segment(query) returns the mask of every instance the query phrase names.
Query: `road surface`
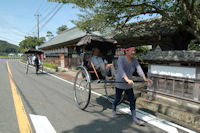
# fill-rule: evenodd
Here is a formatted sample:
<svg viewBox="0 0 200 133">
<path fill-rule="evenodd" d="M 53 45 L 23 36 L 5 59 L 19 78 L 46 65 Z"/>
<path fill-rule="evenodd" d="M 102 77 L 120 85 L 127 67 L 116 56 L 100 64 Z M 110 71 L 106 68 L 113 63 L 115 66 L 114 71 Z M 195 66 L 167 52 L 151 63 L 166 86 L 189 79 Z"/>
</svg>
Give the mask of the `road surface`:
<svg viewBox="0 0 200 133">
<path fill-rule="evenodd" d="M 93 94 L 89 107 L 84 111 L 77 108 L 74 102 L 73 95 L 73 86 L 65 82 L 50 75 L 46 74 L 35 74 L 35 69 L 31 68 L 29 70 L 29 74 L 25 75 L 24 65 L 18 61 L 8 61 L 8 66 L 5 60 L 0 60 L 0 113 L 1 111 L 0 120 L 0 133 L 22 133 L 21 129 L 25 128 L 25 127 L 28 122 L 30 125 L 30 132 L 44 133 L 43 132 L 49 133 L 53 132 L 60 133 L 146 133 L 164 133 L 165 131 L 158 128 L 152 125 L 145 123 L 145 126 L 141 127 L 133 124 L 132 120 L 130 115 L 120 112 L 117 118 L 112 118 L 112 113 L 111 104 L 105 99 L 101 97 L 97 96 Z M 10 82 L 8 67 L 10 67 L 10 70 L 12 74 L 13 81 Z M 19 96 L 22 101 L 22 105 L 20 104 L 20 100 L 16 100 L 13 96 Z M 13 83 L 15 84 L 17 92 L 13 91 Z M 25 114 L 28 119 L 27 123 L 25 121 Z M 22 111 L 16 114 L 17 109 Z M 19 114 L 23 114 L 23 110 L 25 111 L 24 116 Z M 20 126 L 20 120 L 21 119 L 22 123 Z"/>
</svg>

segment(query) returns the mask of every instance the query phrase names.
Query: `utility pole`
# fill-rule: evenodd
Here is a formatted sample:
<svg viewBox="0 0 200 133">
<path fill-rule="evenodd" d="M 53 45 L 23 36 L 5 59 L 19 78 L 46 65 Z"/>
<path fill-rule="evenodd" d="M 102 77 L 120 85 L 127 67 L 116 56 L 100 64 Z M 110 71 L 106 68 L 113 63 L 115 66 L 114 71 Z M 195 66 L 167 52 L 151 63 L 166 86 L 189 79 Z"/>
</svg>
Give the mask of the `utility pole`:
<svg viewBox="0 0 200 133">
<path fill-rule="evenodd" d="M 40 18 L 41 14 L 35 14 L 34 16 L 38 17 L 37 18 L 37 34 L 38 36 L 37 37 L 39 41 L 39 16 Z"/>
</svg>

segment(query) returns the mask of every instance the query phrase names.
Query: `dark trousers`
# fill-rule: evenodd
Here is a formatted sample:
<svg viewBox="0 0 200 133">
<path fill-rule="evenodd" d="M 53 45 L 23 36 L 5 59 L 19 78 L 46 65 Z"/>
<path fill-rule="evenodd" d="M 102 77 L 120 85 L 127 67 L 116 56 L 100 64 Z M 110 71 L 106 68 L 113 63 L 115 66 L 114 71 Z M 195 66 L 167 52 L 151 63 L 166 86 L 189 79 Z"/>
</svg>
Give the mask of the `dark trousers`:
<svg viewBox="0 0 200 133">
<path fill-rule="evenodd" d="M 36 69 L 36 74 L 39 70 L 39 64 L 37 64 L 35 65 Z"/>
<path fill-rule="evenodd" d="M 116 88 L 115 100 L 114 100 L 113 104 L 113 108 L 116 112 L 116 107 L 118 102 L 120 101 L 121 97 L 123 91 L 125 91 L 126 96 L 127 95 L 130 105 L 130 110 L 132 110 L 130 111 L 135 110 L 135 99 L 134 95 L 133 88 L 125 90 L 123 89 Z"/>
</svg>

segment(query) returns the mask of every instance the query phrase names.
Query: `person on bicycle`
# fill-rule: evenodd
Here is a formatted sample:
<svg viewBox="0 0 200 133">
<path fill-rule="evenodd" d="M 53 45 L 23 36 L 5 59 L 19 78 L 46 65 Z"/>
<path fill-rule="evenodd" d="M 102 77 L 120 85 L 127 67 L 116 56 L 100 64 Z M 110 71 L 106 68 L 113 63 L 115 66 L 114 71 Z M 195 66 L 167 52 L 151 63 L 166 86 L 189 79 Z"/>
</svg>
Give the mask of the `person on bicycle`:
<svg viewBox="0 0 200 133">
<path fill-rule="evenodd" d="M 116 107 L 121 98 L 122 93 L 124 90 L 128 98 L 130 104 L 130 108 L 134 124 L 140 125 L 143 123 L 137 119 L 136 116 L 135 103 L 135 99 L 133 89 L 133 85 L 134 83 L 132 79 L 134 71 L 137 70 L 138 75 L 144 78 L 143 79 L 143 80 L 148 82 L 152 82 L 152 80 L 146 78 L 144 73 L 140 65 L 139 64 L 138 60 L 134 57 L 135 53 L 135 47 L 127 46 L 121 50 L 124 52 L 124 56 L 120 56 L 118 59 L 118 67 L 117 71 L 116 82 L 115 86 L 116 90 L 115 99 L 113 103 L 113 110 L 112 112 L 114 117 L 116 117 Z M 124 82 L 126 83 L 121 83 Z"/>
<path fill-rule="evenodd" d="M 93 64 L 95 68 L 96 69 L 98 70 L 99 69 L 102 75 L 103 76 L 107 79 L 115 78 L 115 69 L 113 65 L 114 64 L 105 64 L 102 58 L 103 57 L 98 56 L 100 55 L 100 50 L 96 47 L 94 48 L 93 49 L 93 55 L 91 59 L 91 61 Z M 109 70 L 110 72 L 111 70 L 112 77 L 108 77 Z"/>
</svg>

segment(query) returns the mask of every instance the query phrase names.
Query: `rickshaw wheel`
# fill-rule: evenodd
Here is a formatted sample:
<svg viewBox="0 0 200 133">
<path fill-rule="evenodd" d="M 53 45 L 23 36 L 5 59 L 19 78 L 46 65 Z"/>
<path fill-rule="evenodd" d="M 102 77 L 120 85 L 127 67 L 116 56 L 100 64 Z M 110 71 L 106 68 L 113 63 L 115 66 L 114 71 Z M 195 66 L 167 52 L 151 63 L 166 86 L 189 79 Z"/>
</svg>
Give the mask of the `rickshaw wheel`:
<svg viewBox="0 0 200 133">
<path fill-rule="evenodd" d="M 77 72 L 75 79 L 74 86 L 74 97 L 76 104 L 79 108 L 83 110 L 86 109 L 90 101 L 91 93 L 91 86 L 90 77 L 86 69 L 82 68 Z"/>
<path fill-rule="evenodd" d="M 113 102 L 115 98 L 115 83 L 106 83 L 104 84 L 105 92 L 107 98 L 110 103 L 114 103 Z M 125 95 L 125 93 L 124 90 L 121 96 L 121 97 L 120 101 L 116 104 L 119 104 L 123 102 Z"/>
</svg>

